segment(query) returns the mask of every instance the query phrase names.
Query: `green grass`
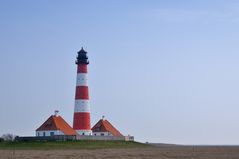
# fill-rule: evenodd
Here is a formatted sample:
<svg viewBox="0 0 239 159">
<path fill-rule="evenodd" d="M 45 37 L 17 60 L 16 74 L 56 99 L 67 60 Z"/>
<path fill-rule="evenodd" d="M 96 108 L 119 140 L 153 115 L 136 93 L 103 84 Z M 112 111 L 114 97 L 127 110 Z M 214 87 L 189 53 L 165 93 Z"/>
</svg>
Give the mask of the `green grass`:
<svg viewBox="0 0 239 159">
<path fill-rule="evenodd" d="M 142 143 L 135 142 L 117 141 L 93 141 L 81 140 L 79 141 L 45 141 L 25 142 L 0 142 L 0 149 L 7 149 L 32 150 L 45 149 L 43 150 L 62 149 L 98 149 L 117 148 L 133 148 L 148 147 L 150 146 Z"/>
</svg>

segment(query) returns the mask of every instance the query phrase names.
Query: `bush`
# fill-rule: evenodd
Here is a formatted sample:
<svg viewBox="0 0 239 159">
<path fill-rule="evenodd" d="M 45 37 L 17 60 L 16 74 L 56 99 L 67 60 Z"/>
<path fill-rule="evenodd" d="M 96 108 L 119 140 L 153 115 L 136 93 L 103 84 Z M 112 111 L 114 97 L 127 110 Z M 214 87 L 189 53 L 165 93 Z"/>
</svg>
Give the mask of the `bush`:
<svg viewBox="0 0 239 159">
<path fill-rule="evenodd" d="M 1 138 L 5 141 L 14 141 L 15 137 L 15 135 L 9 133 L 7 134 L 2 135 L 2 137 Z"/>
<path fill-rule="evenodd" d="M 2 138 L 0 138 L 0 142 L 3 142 L 5 140 Z"/>
</svg>

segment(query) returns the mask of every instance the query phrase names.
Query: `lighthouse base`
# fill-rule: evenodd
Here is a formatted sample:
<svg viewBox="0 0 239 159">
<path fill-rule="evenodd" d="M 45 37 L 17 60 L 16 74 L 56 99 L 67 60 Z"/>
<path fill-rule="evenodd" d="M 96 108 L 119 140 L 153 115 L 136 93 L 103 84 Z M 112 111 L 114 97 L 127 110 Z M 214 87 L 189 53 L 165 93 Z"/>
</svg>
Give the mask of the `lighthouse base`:
<svg viewBox="0 0 239 159">
<path fill-rule="evenodd" d="M 92 135 L 92 131 L 90 130 L 74 130 L 80 135 L 84 135 L 88 136 Z"/>
</svg>

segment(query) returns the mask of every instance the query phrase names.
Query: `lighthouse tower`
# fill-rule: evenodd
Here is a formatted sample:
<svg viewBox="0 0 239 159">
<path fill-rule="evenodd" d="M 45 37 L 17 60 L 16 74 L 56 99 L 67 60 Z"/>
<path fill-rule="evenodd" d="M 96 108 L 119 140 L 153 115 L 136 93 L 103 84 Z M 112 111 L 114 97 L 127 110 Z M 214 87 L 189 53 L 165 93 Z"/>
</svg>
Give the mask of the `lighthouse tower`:
<svg viewBox="0 0 239 159">
<path fill-rule="evenodd" d="M 80 135 L 92 135 L 91 127 L 90 122 L 90 115 L 89 98 L 89 94 L 87 80 L 87 66 L 89 63 L 87 53 L 82 47 L 81 49 L 78 53 L 77 60 L 76 58 L 77 70 L 77 80 L 76 84 L 75 101 L 74 117 L 73 122 L 73 129 Z"/>
</svg>

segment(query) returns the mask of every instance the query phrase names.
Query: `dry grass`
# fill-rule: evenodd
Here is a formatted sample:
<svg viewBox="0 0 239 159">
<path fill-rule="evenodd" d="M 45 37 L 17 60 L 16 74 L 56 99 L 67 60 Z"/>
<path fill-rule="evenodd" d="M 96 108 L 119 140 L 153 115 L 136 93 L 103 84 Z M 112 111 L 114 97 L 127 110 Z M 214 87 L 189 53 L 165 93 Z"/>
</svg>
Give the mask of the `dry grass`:
<svg viewBox="0 0 239 159">
<path fill-rule="evenodd" d="M 239 146 L 161 146 L 156 147 L 134 148 L 126 148 L 112 149 L 108 148 L 104 149 L 80 149 L 52 150 L 0 150 L 0 159 L 14 159 L 12 158 L 19 159 L 239 159 Z"/>
</svg>

